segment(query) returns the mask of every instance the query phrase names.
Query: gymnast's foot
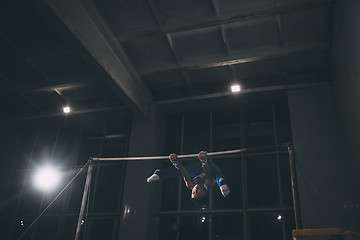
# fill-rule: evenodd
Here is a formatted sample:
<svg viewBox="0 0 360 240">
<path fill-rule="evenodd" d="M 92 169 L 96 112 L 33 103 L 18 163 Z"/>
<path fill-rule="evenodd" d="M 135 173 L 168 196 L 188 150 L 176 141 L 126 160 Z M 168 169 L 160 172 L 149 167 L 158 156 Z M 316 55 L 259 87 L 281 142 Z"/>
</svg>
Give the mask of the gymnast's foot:
<svg viewBox="0 0 360 240">
<path fill-rule="evenodd" d="M 158 175 L 154 173 L 154 174 L 147 179 L 147 182 L 151 182 L 159 180 L 159 176 Z M 155 171 L 159 171 L 159 169 L 158 169 Z"/>
<path fill-rule="evenodd" d="M 229 195 L 230 191 L 229 186 L 228 188 L 227 184 L 225 184 L 221 186 L 220 185 L 220 189 L 223 196 L 226 197 Z"/>
</svg>

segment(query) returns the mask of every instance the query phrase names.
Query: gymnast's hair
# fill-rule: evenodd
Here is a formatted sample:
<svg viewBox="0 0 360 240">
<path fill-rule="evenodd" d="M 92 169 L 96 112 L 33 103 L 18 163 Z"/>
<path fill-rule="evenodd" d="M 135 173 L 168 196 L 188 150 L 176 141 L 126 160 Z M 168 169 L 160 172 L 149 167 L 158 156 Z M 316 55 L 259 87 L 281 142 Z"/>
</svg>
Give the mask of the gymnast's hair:
<svg viewBox="0 0 360 240">
<path fill-rule="evenodd" d="M 197 205 L 200 206 L 204 206 L 202 207 L 206 206 L 205 202 L 205 198 L 207 194 L 199 198 L 191 198 L 192 202 Z"/>
</svg>

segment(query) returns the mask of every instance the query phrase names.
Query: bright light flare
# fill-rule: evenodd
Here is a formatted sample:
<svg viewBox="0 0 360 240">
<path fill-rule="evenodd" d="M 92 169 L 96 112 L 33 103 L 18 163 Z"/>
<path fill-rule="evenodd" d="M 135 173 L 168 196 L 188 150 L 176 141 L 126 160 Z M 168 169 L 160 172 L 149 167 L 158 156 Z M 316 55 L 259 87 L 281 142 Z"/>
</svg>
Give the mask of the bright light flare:
<svg viewBox="0 0 360 240">
<path fill-rule="evenodd" d="M 240 85 L 234 85 L 232 86 L 231 87 L 231 91 L 234 92 L 239 92 L 240 90 Z"/>
<path fill-rule="evenodd" d="M 55 187 L 59 182 L 60 178 L 59 173 L 54 169 L 49 167 L 45 167 L 40 169 L 36 172 L 34 179 L 35 184 L 39 189 L 44 190 L 50 190 Z"/>
<path fill-rule="evenodd" d="M 64 107 L 63 109 L 64 113 L 69 113 L 70 111 L 70 107 Z"/>
<path fill-rule="evenodd" d="M 282 219 L 282 216 L 280 215 L 278 215 L 277 219 L 280 220 Z"/>
</svg>

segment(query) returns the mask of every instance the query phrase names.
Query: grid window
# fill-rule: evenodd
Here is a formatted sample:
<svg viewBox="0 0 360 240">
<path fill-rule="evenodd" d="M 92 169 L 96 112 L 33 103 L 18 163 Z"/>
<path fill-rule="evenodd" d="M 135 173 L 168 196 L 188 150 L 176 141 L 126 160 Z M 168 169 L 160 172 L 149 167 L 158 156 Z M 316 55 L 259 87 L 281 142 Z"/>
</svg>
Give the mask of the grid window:
<svg viewBox="0 0 360 240">
<path fill-rule="evenodd" d="M 74 157 L 74 153 L 76 141 L 76 138 L 79 133 L 79 128 L 77 127 L 67 127 L 69 128 L 64 128 L 60 129 L 60 132 L 58 138 L 54 155 L 53 166 L 62 167 L 70 167 L 72 163 Z"/>
<path fill-rule="evenodd" d="M 110 240 L 115 239 L 114 236 L 115 219 L 113 218 L 93 218 L 92 220 L 91 218 L 91 223 L 89 229 L 89 240 L 96 240 L 100 239 L 105 240 Z"/>
<path fill-rule="evenodd" d="M 212 151 L 221 151 L 239 149 L 240 147 L 240 130 L 239 111 L 235 110 L 228 110 L 226 111 L 218 111 L 213 113 L 212 140 Z"/>
<path fill-rule="evenodd" d="M 33 154 L 31 158 L 31 168 L 36 168 L 43 165 L 48 165 L 51 163 L 53 155 L 55 143 L 57 136 L 58 129 L 43 129 L 39 131 L 36 141 Z"/>
<path fill-rule="evenodd" d="M 162 216 L 160 219 L 160 226 L 159 239 L 162 240 L 175 240 L 177 234 L 180 229 L 180 225 L 179 224 L 176 216 Z"/>
<path fill-rule="evenodd" d="M 21 148 L 19 153 L 19 157 L 18 157 L 15 169 L 17 170 L 22 169 L 26 169 L 28 166 L 30 161 L 31 155 L 33 148 L 34 143 L 36 138 L 37 132 L 38 131 L 31 130 L 33 131 L 29 131 L 25 132 L 22 142 Z"/>
<path fill-rule="evenodd" d="M 210 117 L 209 113 L 205 113 L 207 114 L 203 114 L 191 115 L 185 116 L 184 138 L 183 140 L 184 150 L 183 154 L 196 153 L 202 150 L 206 150 L 209 151 L 210 141 Z"/>
<path fill-rule="evenodd" d="M 268 146 L 275 145 L 275 139 L 273 125 L 273 121 L 272 108 L 269 104 L 268 106 L 252 107 L 245 108 L 244 114 L 245 130 L 245 143 L 247 148 Z"/>
<path fill-rule="evenodd" d="M 68 126 L 57 128 L 30 130 L 25 131 L 12 178 L 6 193 L 6 197 L 1 206 L 1 214 L 5 215 L 7 224 L 3 224 L 4 228 L 0 228 L 1 235 L 8 239 L 17 239 L 41 212 L 47 207 L 47 210 L 21 239 L 74 239 L 76 230 L 79 212 L 83 195 L 87 169 L 85 168 L 66 189 L 62 194 L 57 197 L 59 193 L 79 171 L 89 158 L 102 156 L 111 157 L 117 157 L 126 156 L 128 145 L 130 122 L 131 118 L 127 117 L 111 123 L 100 123 L 82 126 Z M 114 215 L 120 215 L 119 210 L 121 203 L 124 180 L 124 168 L 127 164 L 123 162 L 114 164 L 102 163 L 95 166 L 92 175 L 90 207 L 85 217 L 88 225 L 101 230 L 87 230 L 86 239 L 115 239 L 119 227 L 118 220 Z M 33 180 L 36 170 L 43 165 L 51 165 L 57 169 L 61 177 L 60 182 L 55 189 L 44 191 L 35 187 Z M 84 226 L 80 234 L 82 239 L 84 232 Z M 81 166 L 74 168 L 75 163 Z M 101 217 L 94 218 L 94 214 Z M 0 222 L 5 219 L 0 218 Z"/>
<path fill-rule="evenodd" d="M 179 239 L 195 240 L 202 239 L 209 239 L 209 222 L 210 218 L 209 215 L 197 215 L 195 216 L 186 216 L 180 217 L 180 224 Z"/>
<path fill-rule="evenodd" d="M 35 228 L 30 228 L 25 234 L 25 231 L 30 225 L 34 220 L 35 219 L 24 218 L 20 218 L 22 219 L 17 219 L 13 220 L 12 225 L 12 232 L 10 238 L 11 239 L 17 239 L 23 234 L 24 234 L 21 238 L 21 239 L 30 240 L 35 231 Z"/>
<path fill-rule="evenodd" d="M 1 213 L 4 215 L 11 215 L 15 214 L 19 199 L 20 199 L 21 193 L 22 188 L 25 180 L 26 175 L 26 171 L 17 171 L 13 173 L 13 174 L 9 188 L 7 194 L 5 201 L 3 202 L 2 211 Z"/>
<path fill-rule="evenodd" d="M 59 218 L 57 217 L 45 217 L 41 219 L 39 219 L 38 225 L 37 223 L 35 238 L 37 240 L 41 240 L 56 239 L 57 234 L 57 230 L 59 221 Z"/>
<path fill-rule="evenodd" d="M 223 239 L 234 240 L 243 239 L 243 216 L 241 215 L 214 215 L 212 218 L 212 224 L 213 228 L 212 233 L 212 239 Z"/>
<path fill-rule="evenodd" d="M 273 153 L 272 155 L 247 156 L 246 160 L 247 170 L 247 177 L 248 207 L 273 207 L 280 206 L 279 191 L 277 174 L 276 157 Z"/>
<path fill-rule="evenodd" d="M 252 240 L 266 239 L 275 240 L 282 239 L 282 225 L 281 220 L 278 219 L 278 216 L 282 214 L 278 213 L 256 213 L 254 214 L 249 214 L 249 239 Z"/>
<path fill-rule="evenodd" d="M 104 124 L 92 124 L 94 125 L 90 125 L 84 126 L 82 136 L 80 150 L 79 155 L 77 161 L 77 165 L 83 165 L 88 161 L 90 157 L 100 157 L 101 151 L 101 147 L 103 139 L 104 131 Z"/>
<path fill-rule="evenodd" d="M 93 192 L 94 194 L 94 198 L 92 208 L 94 212 L 117 212 L 119 204 L 120 198 L 120 192 L 122 184 L 123 177 L 123 165 L 102 165 L 94 168 L 93 175 L 98 171 L 96 178 L 94 177 L 96 181 L 96 185 Z"/>
<path fill-rule="evenodd" d="M 208 157 L 208 161 L 217 164 L 225 176 L 226 182 L 230 189 L 230 194 L 226 199 L 222 195 L 217 184 L 205 198 L 206 207 L 194 205 L 190 199 L 190 190 L 186 188 L 182 178 L 171 178 L 163 181 L 162 212 L 179 210 L 179 215 L 170 217 L 161 216 L 160 225 L 167 228 L 164 234 L 160 229 L 160 239 L 206 239 L 210 237 L 214 239 L 264 239 L 268 236 L 266 230 L 272 234 L 271 239 L 284 239 L 291 236 L 292 221 L 288 215 L 292 214 L 292 201 L 289 166 L 289 158 L 287 150 L 274 145 L 291 142 L 290 122 L 286 102 L 259 106 L 245 106 L 240 109 L 223 110 L 199 114 L 192 114 L 169 118 L 166 139 L 166 150 L 183 147 L 183 154 L 193 154 L 203 150 L 215 152 L 240 149 L 242 144 L 247 148 L 254 148 L 245 153 L 234 155 L 227 155 Z M 204 211 L 205 219 L 212 220 L 211 224 L 201 221 L 199 211 Z M 199 163 L 197 159 L 183 161 L 183 165 Z M 174 222 L 179 222 L 179 231 L 171 230 Z M 164 168 L 171 167 L 171 162 L 164 162 Z M 277 219 L 279 214 L 283 215 L 281 220 Z M 260 230 L 255 227 L 260 226 Z"/>
<path fill-rule="evenodd" d="M 221 157 L 213 158 L 213 163 L 215 163 L 224 174 L 226 182 L 230 189 L 231 193 L 231 197 L 224 198 L 221 193 L 218 185 L 216 183 L 212 192 L 212 199 L 213 203 L 212 208 L 215 209 L 241 209 L 243 201 L 242 196 L 242 175 L 241 156 L 236 157 Z"/>
</svg>

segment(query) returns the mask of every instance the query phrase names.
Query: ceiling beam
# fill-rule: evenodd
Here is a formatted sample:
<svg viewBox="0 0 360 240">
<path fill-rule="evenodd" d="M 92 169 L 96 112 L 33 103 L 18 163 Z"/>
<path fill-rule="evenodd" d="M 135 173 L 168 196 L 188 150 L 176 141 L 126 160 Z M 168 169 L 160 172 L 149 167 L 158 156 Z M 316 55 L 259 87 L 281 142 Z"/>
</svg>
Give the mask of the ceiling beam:
<svg viewBox="0 0 360 240">
<path fill-rule="evenodd" d="M 59 32 L 84 59 L 97 74 L 139 119 L 148 119 L 150 103 L 152 98 L 151 94 L 130 62 L 119 43 L 101 18 L 96 8 L 92 5 L 91 1 L 83 0 L 32 0 L 33 3 Z"/>
<path fill-rule="evenodd" d="M 146 38 L 173 33 L 198 29 L 203 28 L 216 26 L 255 19 L 265 18 L 278 15 L 324 7 L 335 5 L 335 0 L 309 0 L 295 3 L 281 4 L 275 5 L 270 7 L 268 6 L 256 9 L 246 9 L 236 13 L 221 14 L 208 16 L 203 16 L 195 19 L 185 20 L 154 27 L 131 30 L 119 33 L 115 33 L 116 38 L 121 42 L 137 39 Z M 215 14 L 219 11 L 217 8 L 216 1 L 212 0 L 213 7 Z"/>
<path fill-rule="evenodd" d="M 8 53 L 2 53 L 0 56 L 0 63 L 7 62 L 15 62 L 21 60 L 25 58 L 41 56 L 46 55 L 50 55 L 55 54 L 62 53 L 65 51 L 71 51 L 71 49 L 69 45 L 65 43 L 60 43 L 62 44 L 56 44 L 38 47 L 31 47 L 27 49 L 19 49 L 18 48 L 16 52 Z"/>
<path fill-rule="evenodd" d="M 145 76 L 164 71 L 173 70 L 186 70 L 208 68 L 224 66 L 229 66 L 231 65 L 259 61 L 268 59 L 281 58 L 296 55 L 306 54 L 308 53 L 326 51 L 330 50 L 330 44 L 326 41 L 321 42 L 309 43 L 303 43 L 295 46 L 291 46 L 267 49 L 251 49 L 242 51 L 237 53 L 233 53 L 229 56 L 223 56 L 216 58 L 210 58 L 206 56 L 197 59 L 184 61 L 178 64 L 173 63 L 169 63 L 156 66 L 144 67 L 139 66 L 138 71 L 140 75 Z"/>
<path fill-rule="evenodd" d="M 10 88 L 4 88 L 0 89 L 0 94 L 16 94 L 34 92 L 44 92 L 57 90 L 70 89 L 76 88 L 91 84 L 97 84 L 93 81 L 91 82 L 87 81 L 83 81 L 81 82 L 72 82 L 66 83 L 50 84 L 32 85 L 28 87 L 17 87 L 13 86 Z"/>
<path fill-rule="evenodd" d="M 217 93 L 207 94 L 195 96 L 182 98 L 166 100 L 162 100 L 156 101 L 156 104 L 161 105 L 177 103 L 192 101 L 203 99 L 218 98 L 218 97 L 233 96 L 240 94 L 251 93 L 268 91 L 283 90 L 287 90 L 313 87 L 328 86 L 332 84 L 329 82 L 312 82 L 314 83 L 292 84 L 281 85 L 262 87 L 245 89 L 241 89 L 241 91 L 237 93 L 229 92 L 231 91 L 225 92 L 221 92 Z"/>
<path fill-rule="evenodd" d="M 8 121 L 21 121 L 34 119 L 38 119 L 54 117 L 63 117 L 72 115 L 76 115 L 83 114 L 99 112 L 106 111 L 123 110 L 127 108 L 124 106 L 112 106 L 110 107 L 104 107 L 88 109 L 76 110 L 72 110 L 71 113 L 65 114 L 67 113 L 62 112 L 50 113 L 46 113 L 29 115 L 17 116 L 6 116 L 4 119 Z"/>
</svg>

